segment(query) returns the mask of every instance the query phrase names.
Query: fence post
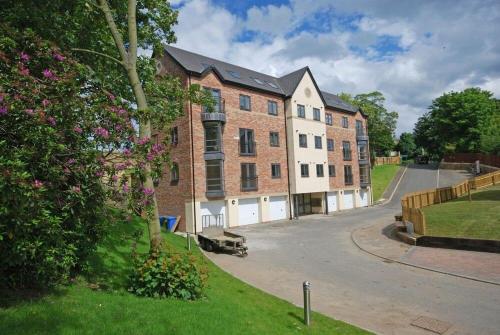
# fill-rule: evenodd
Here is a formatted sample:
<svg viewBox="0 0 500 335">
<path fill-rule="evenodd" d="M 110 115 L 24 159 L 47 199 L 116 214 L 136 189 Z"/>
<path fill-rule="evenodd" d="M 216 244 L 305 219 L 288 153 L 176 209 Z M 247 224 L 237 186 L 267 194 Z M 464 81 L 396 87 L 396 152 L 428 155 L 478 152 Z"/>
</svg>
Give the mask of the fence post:
<svg viewBox="0 0 500 335">
<path fill-rule="evenodd" d="M 468 197 L 469 203 L 472 199 L 471 198 L 471 192 L 470 188 L 471 190 L 470 184 L 468 181 L 467 184 Z"/>
</svg>

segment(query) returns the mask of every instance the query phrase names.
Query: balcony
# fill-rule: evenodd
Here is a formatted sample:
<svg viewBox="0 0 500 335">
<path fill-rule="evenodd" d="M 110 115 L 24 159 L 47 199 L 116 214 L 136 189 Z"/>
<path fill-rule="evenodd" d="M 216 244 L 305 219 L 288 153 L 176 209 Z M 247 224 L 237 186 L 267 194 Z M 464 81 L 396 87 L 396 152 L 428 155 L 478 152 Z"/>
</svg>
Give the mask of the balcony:
<svg viewBox="0 0 500 335">
<path fill-rule="evenodd" d="M 254 191 L 258 190 L 258 177 L 256 176 L 254 177 L 242 177 L 241 180 L 241 191 Z"/>
<path fill-rule="evenodd" d="M 210 108 L 203 106 L 202 110 L 201 117 L 202 122 L 220 122 L 225 123 L 226 121 L 225 108 L 225 101 L 223 98 L 219 97 L 214 97 L 215 102 L 214 107 Z"/>
<path fill-rule="evenodd" d="M 358 142 L 363 141 L 368 141 L 369 139 L 369 138 L 366 131 L 363 129 L 357 128 L 356 131 L 356 139 Z"/>
<path fill-rule="evenodd" d="M 224 187 L 223 182 L 221 178 L 207 178 L 206 183 L 207 183 L 207 187 L 206 196 L 208 198 L 220 197 L 224 197 L 225 195 Z"/>
<path fill-rule="evenodd" d="M 241 141 L 240 139 L 239 144 L 240 152 L 240 156 L 256 156 L 256 142 L 254 141 Z"/>
<path fill-rule="evenodd" d="M 222 147 L 222 141 L 219 139 L 206 139 L 205 142 L 205 146 L 204 159 L 207 160 L 224 160 L 225 156 Z"/>
<path fill-rule="evenodd" d="M 367 152 L 359 151 L 358 154 L 358 161 L 360 165 L 365 165 L 369 164 L 368 155 L 368 153 Z"/>
</svg>

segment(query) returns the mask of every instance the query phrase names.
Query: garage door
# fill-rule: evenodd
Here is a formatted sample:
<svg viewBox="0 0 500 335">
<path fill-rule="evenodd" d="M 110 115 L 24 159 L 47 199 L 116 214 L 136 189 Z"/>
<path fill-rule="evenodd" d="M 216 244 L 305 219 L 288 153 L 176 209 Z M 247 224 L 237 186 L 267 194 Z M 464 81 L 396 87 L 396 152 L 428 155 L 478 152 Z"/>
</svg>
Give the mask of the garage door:
<svg viewBox="0 0 500 335">
<path fill-rule="evenodd" d="M 366 190 L 361 189 L 359 193 L 360 197 L 360 205 L 361 207 L 365 207 L 368 206 L 369 201 L 368 200 L 369 196 L 369 192 Z"/>
<path fill-rule="evenodd" d="M 227 227 L 226 222 L 226 209 L 224 201 L 210 201 L 208 202 L 204 202 L 200 203 L 200 210 L 202 221 L 202 227 L 205 228 L 209 227 L 218 226 Z"/>
<path fill-rule="evenodd" d="M 344 191 L 343 196 L 344 209 L 347 209 L 354 208 L 354 191 Z"/>
<path fill-rule="evenodd" d="M 330 192 L 327 194 L 327 198 L 328 212 L 333 212 L 338 210 L 337 196 L 337 192 Z"/>
<path fill-rule="evenodd" d="M 270 221 L 286 219 L 287 218 L 286 203 L 286 197 L 284 196 L 274 196 L 269 198 L 270 214 Z"/>
<path fill-rule="evenodd" d="M 238 201 L 239 221 L 239 225 L 245 225 L 257 223 L 259 222 L 259 207 L 257 198 L 253 198 L 249 199 L 241 199 Z"/>
</svg>

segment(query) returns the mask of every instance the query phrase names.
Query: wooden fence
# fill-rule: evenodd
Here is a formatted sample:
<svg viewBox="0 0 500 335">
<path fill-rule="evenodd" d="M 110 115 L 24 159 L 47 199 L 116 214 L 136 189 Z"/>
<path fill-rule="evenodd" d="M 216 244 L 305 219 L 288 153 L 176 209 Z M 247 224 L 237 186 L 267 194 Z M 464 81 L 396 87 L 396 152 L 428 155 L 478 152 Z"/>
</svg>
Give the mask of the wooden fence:
<svg viewBox="0 0 500 335">
<path fill-rule="evenodd" d="M 378 165 L 397 164 L 401 164 L 401 157 L 399 156 L 395 156 L 393 157 L 376 157 L 374 160 L 374 165 Z"/>
<path fill-rule="evenodd" d="M 493 185 L 500 184 L 500 171 L 496 171 L 491 173 L 490 173 L 467 180 L 455 185 L 448 187 L 434 189 L 430 189 L 406 194 L 402 197 L 401 201 L 403 221 L 413 223 L 415 233 L 422 235 L 424 235 L 426 231 L 426 224 L 425 217 L 420 208 L 449 201 L 470 194 L 471 189 L 477 189 Z"/>
<path fill-rule="evenodd" d="M 481 164 L 498 167 L 500 168 L 500 156 L 494 155 L 490 155 L 478 153 L 457 153 L 453 154 L 444 155 L 443 159 L 445 162 L 462 163 L 473 163 L 478 160 L 479 160 Z"/>
</svg>

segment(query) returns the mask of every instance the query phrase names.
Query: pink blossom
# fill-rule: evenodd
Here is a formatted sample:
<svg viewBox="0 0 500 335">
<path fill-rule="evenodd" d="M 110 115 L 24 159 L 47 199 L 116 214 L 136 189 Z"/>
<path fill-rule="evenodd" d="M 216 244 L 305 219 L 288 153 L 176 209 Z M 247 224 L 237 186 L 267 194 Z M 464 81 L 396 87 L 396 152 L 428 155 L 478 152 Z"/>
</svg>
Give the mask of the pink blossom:
<svg viewBox="0 0 500 335">
<path fill-rule="evenodd" d="M 150 196 L 154 194 L 154 190 L 149 188 L 143 188 L 143 190 L 142 191 L 145 196 Z"/>
<path fill-rule="evenodd" d="M 116 170 L 119 171 L 124 170 L 126 168 L 126 164 L 122 163 L 118 163 L 115 167 Z"/>
<path fill-rule="evenodd" d="M 72 158 L 68 160 L 67 163 L 68 165 L 72 165 L 72 164 L 76 163 L 76 159 Z"/>
<path fill-rule="evenodd" d="M 153 153 L 158 154 L 164 149 L 163 145 L 159 144 L 154 144 L 151 149 Z"/>
<path fill-rule="evenodd" d="M 65 59 L 66 58 L 62 55 L 56 52 L 55 52 L 53 56 L 55 60 L 60 61 L 64 61 Z"/>
<path fill-rule="evenodd" d="M 118 181 L 118 178 L 120 178 L 116 175 L 114 175 L 113 174 L 112 179 L 114 182 Z"/>
<path fill-rule="evenodd" d="M 140 138 L 138 142 L 139 145 L 143 145 L 149 142 L 151 140 L 147 137 L 142 137 L 144 138 Z"/>
<path fill-rule="evenodd" d="M 105 174 L 101 171 L 98 171 L 94 174 L 98 177 L 101 177 Z"/>
<path fill-rule="evenodd" d="M 47 107 L 50 103 L 50 101 L 46 99 L 43 99 L 42 102 L 43 107 Z"/>
<path fill-rule="evenodd" d="M 48 116 L 47 121 L 50 125 L 54 126 L 56 125 L 56 121 L 54 117 L 49 117 Z"/>
<path fill-rule="evenodd" d="M 97 136 L 105 139 L 109 138 L 109 131 L 107 129 L 100 127 L 99 127 L 94 130 Z"/>
<path fill-rule="evenodd" d="M 35 179 L 34 183 L 33 184 L 34 187 L 38 189 L 42 187 L 43 187 L 43 182 L 42 182 L 39 180 Z"/>
<path fill-rule="evenodd" d="M 3 102 L 4 98 L 4 95 L 2 94 L 0 94 L 0 102 Z"/>
<path fill-rule="evenodd" d="M 80 186 L 73 186 L 72 189 L 75 193 L 80 193 L 81 191 L 81 190 Z"/>
<path fill-rule="evenodd" d="M 6 115 L 8 111 L 6 106 L 0 106 L 0 115 Z"/>
<path fill-rule="evenodd" d="M 126 114 L 126 110 L 122 108 L 120 108 L 117 113 L 120 115 L 122 115 Z"/>
<path fill-rule="evenodd" d="M 33 109 L 27 109 L 25 110 L 26 114 L 27 114 L 31 116 L 33 116 L 35 113 Z"/>
<path fill-rule="evenodd" d="M 30 56 L 27 54 L 23 52 L 20 53 L 20 58 L 22 62 L 26 62 L 30 60 Z"/>
<path fill-rule="evenodd" d="M 22 67 L 20 67 L 19 70 L 20 75 L 25 76 L 29 76 L 30 72 L 28 68 Z"/>
<path fill-rule="evenodd" d="M 128 185 L 127 184 L 126 182 L 125 184 L 123 184 L 122 188 L 123 192 L 128 193 L 129 189 Z"/>
<path fill-rule="evenodd" d="M 42 72 L 44 77 L 48 78 L 49 79 L 53 79 L 55 76 L 51 70 L 49 69 L 44 69 Z"/>
<path fill-rule="evenodd" d="M 146 156 L 146 158 L 148 161 L 152 161 L 154 159 L 155 155 L 153 152 L 149 152 Z"/>
<path fill-rule="evenodd" d="M 83 130 L 78 126 L 76 126 L 73 128 L 74 132 L 75 132 L 79 134 L 81 134 Z"/>
<path fill-rule="evenodd" d="M 118 124 L 118 125 L 115 126 L 115 130 L 118 131 L 120 131 L 122 128 L 122 126 Z"/>
<path fill-rule="evenodd" d="M 123 151 L 123 154 L 128 157 L 131 156 L 132 152 L 129 148 L 125 148 Z"/>
<path fill-rule="evenodd" d="M 72 171 L 68 168 L 66 167 L 63 169 L 64 173 L 68 174 Z"/>
<path fill-rule="evenodd" d="M 114 95 L 113 94 L 109 94 L 108 96 L 111 101 L 114 101 L 116 99 Z"/>
</svg>

